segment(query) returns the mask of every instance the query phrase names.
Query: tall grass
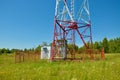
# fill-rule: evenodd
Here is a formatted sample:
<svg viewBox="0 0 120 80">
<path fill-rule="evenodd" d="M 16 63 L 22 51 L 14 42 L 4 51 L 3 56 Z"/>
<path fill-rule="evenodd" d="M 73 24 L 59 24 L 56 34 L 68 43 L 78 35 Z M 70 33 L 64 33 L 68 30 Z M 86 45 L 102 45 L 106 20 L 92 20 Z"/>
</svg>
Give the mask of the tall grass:
<svg viewBox="0 0 120 80">
<path fill-rule="evenodd" d="M 49 62 L 45 60 L 31 61 L 24 62 L 15 64 L 14 61 L 14 56 L 12 55 L 0 55 L 0 80 L 120 80 L 120 54 L 108 54 L 107 56 L 106 54 L 106 58 L 103 62 L 103 60 L 97 61 L 86 60 L 78 62 L 72 61 L 67 61 L 53 62 Z"/>
</svg>

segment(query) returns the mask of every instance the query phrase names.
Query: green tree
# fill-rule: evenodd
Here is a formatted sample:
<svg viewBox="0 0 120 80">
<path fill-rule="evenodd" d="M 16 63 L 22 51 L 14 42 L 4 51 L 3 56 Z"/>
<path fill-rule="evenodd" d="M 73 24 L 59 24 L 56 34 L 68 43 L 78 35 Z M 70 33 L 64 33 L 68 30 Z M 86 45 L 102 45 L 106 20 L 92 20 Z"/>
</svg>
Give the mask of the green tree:
<svg viewBox="0 0 120 80">
<path fill-rule="evenodd" d="M 26 48 L 25 47 L 24 52 L 27 52 L 30 51 Z"/>
<path fill-rule="evenodd" d="M 36 49 L 32 48 L 31 47 L 31 51 L 34 51 Z"/>
<path fill-rule="evenodd" d="M 106 54 L 107 53 L 109 52 L 109 47 L 107 38 L 104 38 L 102 42 L 102 45 Z"/>
<path fill-rule="evenodd" d="M 14 53 L 20 51 L 19 49 L 11 49 L 11 52 Z"/>
<path fill-rule="evenodd" d="M 77 53 L 79 48 L 78 47 L 77 45 L 69 44 L 67 44 L 67 48 L 69 49 L 70 53 L 74 53 L 73 52 Z"/>
<path fill-rule="evenodd" d="M 40 53 L 41 49 L 41 46 L 39 44 L 35 49 L 35 51 L 39 51 Z"/>
<path fill-rule="evenodd" d="M 1 51 L 1 53 L 7 53 L 7 51 L 4 47 Z"/>
<path fill-rule="evenodd" d="M 120 53 L 120 38 L 116 38 L 115 40 L 116 52 L 116 53 Z"/>
<path fill-rule="evenodd" d="M 10 54 L 11 52 L 11 50 L 7 49 L 6 48 L 6 53 Z"/>
<path fill-rule="evenodd" d="M 97 41 L 94 43 L 94 47 L 95 49 L 99 49 L 100 47 L 98 42 Z"/>
<path fill-rule="evenodd" d="M 109 52 L 111 53 L 115 53 L 116 51 L 116 45 L 114 40 L 112 38 L 109 42 Z"/>
<path fill-rule="evenodd" d="M 0 49 L 0 56 L 2 54 L 1 50 L 3 49 Z"/>
</svg>

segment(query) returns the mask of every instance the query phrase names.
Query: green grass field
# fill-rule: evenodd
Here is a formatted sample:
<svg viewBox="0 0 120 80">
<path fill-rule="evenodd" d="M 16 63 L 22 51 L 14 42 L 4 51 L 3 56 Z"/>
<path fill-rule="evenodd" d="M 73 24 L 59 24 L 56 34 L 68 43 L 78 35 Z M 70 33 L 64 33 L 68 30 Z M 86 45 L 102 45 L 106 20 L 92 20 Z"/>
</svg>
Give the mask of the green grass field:
<svg viewBox="0 0 120 80">
<path fill-rule="evenodd" d="M 106 57 L 107 58 L 103 61 L 104 60 L 94 61 L 89 60 L 85 61 L 86 60 L 79 62 L 69 61 L 53 62 L 49 62 L 45 60 L 32 61 L 28 61 L 20 63 L 14 63 L 14 55 L 0 55 L 0 80 L 120 80 L 120 54 L 107 54 Z"/>
</svg>

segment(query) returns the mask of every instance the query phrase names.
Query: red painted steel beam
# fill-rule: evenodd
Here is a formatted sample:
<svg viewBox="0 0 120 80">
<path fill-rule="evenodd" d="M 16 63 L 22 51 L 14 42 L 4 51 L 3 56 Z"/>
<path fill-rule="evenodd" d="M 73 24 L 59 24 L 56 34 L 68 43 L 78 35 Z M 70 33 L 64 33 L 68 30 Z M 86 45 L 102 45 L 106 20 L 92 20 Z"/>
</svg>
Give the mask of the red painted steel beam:
<svg viewBox="0 0 120 80">
<path fill-rule="evenodd" d="M 63 31 L 66 32 L 62 25 L 59 24 L 57 20 L 56 21 L 56 22 Z"/>
<path fill-rule="evenodd" d="M 79 35 L 82 40 L 82 41 L 87 49 L 89 49 L 89 48 L 85 42 L 83 38 L 78 29 L 76 29 Z"/>
</svg>

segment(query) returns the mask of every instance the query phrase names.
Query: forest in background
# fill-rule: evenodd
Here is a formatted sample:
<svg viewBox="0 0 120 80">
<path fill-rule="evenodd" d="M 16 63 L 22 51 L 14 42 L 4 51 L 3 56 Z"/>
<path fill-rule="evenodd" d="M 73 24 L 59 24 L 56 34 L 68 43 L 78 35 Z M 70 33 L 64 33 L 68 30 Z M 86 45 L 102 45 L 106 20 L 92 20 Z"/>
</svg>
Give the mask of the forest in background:
<svg viewBox="0 0 120 80">
<path fill-rule="evenodd" d="M 97 41 L 93 43 L 94 48 L 96 49 L 100 49 L 104 48 L 105 53 L 120 53 L 120 37 L 118 38 L 108 40 L 107 38 L 104 38 L 102 41 L 98 42 Z"/>
<path fill-rule="evenodd" d="M 95 49 L 102 50 L 100 49 L 104 48 L 105 53 L 120 53 L 120 37 L 118 38 L 116 38 L 108 40 L 109 39 L 105 38 L 101 41 L 98 42 L 98 41 L 93 42 L 93 48 Z M 41 47 L 41 46 L 46 45 L 48 44 L 45 42 L 44 42 L 40 45 L 39 45 L 35 48 L 27 49 L 26 47 L 24 50 L 18 49 L 8 49 L 4 48 L 0 49 L 0 54 L 9 54 L 13 53 L 17 51 L 39 51 L 40 53 Z M 79 54 L 84 48 L 84 46 L 80 47 L 76 46 L 74 47 L 75 51 L 77 51 Z M 72 48 L 72 45 L 69 44 L 67 45 L 69 50 L 72 50 L 73 46 Z"/>
</svg>

